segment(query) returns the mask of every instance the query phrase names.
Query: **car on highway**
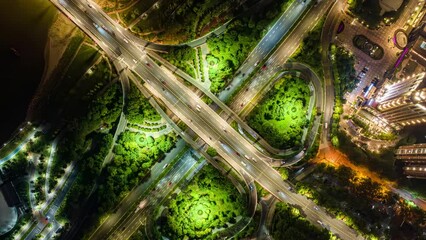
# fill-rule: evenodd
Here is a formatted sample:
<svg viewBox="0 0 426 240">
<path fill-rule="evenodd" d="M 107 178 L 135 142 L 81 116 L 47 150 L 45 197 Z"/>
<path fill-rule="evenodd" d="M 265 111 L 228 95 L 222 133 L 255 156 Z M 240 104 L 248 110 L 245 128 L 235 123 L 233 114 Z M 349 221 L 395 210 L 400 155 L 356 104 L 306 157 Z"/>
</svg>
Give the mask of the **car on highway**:
<svg viewBox="0 0 426 240">
<path fill-rule="evenodd" d="M 284 193 L 279 190 L 277 190 L 277 193 L 280 195 L 284 198 L 288 197 L 284 194 Z"/>
<path fill-rule="evenodd" d="M 345 25 L 343 21 L 341 21 L 339 25 L 337 30 L 337 34 L 341 33 L 344 29 L 345 27 Z"/>
<path fill-rule="evenodd" d="M 163 168 L 163 169 L 167 168 L 169 164 L 168 163 L 164 165 Z"/>
</svg>

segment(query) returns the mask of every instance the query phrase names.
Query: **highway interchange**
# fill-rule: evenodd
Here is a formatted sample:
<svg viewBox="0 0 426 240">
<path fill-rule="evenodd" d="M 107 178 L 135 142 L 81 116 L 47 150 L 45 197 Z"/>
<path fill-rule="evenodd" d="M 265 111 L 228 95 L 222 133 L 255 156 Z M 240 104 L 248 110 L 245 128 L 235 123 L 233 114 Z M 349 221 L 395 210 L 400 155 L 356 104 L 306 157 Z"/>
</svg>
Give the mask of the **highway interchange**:
<svg viewBox="0 0 426 240">
<path fill-rule="evenodd" d="M 181 83 L 171 78 L 151 59 L 144 53 L 144 48 L 131 42 L 124 29 L 108 17 L 92 3 L 80 0 L 51 0 L 54 4 L 90 36 L 113 58 L 124 63 L 144 80 L 146 84 L 155 96 L 163 102 L 165 106 L 177 116 L 209 145 L 217 149 L 218 153 L 232 166 L 238 170 L 243 170 L 269 192 L 282 201 L 301 206 L 310 221 L 314 223 L 319 221 L 321 225 L 327 226 L 332 232 L 344 239 L 357 239 L 356 234 L 341 221 L 330 216 L 305 197 L 294 193 L 289 189 L 289 185 L 281 180 L 281 176 L 263 160 L 264 155 L 260 152 L 238 133 L 233 128 L 194 93 Z M 323 14 L 333 1 L 322 1 L 321 5 L 312 9 L 316 14 L 307 13 L 292 32 L 302 31 L 298 37 L 291 37 L 291 42 L 285 41 L 277 51 L 273 59 L 284 63 L 286 59 L 298 45 L 306 31 L 311 29 L 313 20 Z M 279 49 L 285 44 L 289 44 L 283 51 Z"/>
</svg>

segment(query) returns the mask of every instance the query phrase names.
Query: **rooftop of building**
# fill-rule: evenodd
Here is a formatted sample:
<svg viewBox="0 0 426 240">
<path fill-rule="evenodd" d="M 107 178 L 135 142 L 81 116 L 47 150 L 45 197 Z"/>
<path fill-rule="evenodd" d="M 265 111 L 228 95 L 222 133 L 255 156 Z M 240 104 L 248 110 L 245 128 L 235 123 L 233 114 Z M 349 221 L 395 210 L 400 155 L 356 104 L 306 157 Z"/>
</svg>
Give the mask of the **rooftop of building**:
<svg viewBox="0 0 426 240">
<path fill-rule="evenodd" d="M 401 146 L 397 149 L 407 149 L 422 148 L 426 148 L 426 143 L 419 143 L 421 144 L 417 144 L 407 145 Z"/>
</svg>

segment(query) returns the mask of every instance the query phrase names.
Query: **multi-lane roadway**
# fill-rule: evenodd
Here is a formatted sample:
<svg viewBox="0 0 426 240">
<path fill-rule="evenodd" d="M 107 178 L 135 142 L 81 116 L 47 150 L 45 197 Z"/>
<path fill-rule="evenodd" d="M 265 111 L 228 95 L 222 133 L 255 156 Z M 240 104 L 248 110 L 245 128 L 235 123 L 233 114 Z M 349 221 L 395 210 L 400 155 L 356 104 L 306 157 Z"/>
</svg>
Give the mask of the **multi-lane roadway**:
<svg viewBox="0 0 426 240">
<path fill-rule="evenodd" d="M 247 106 L 254 99 L 258 92 L 265 88 L 269 81 L 279 68 L 284 65 L 295 51 L 304 37 L 306 37 L 316 24 L 324 16 L 326 16 L 328 10 L 332 4 L 341 4 L 341 1 L 324 0 L 313 6 L 297 23 L 289 35 L 284 40 L 281 44 L 266 62 L 268 69 L 275 69 L 273 70 L 262 71 L 256 75 L 250 83 L 243 87 L 241 91 L 235 96 L 234 101 L 231 101 L 230 108 L 237 113 L 242 112 Z M 324 113 L 324 121 L 328 124 L 323 124 L 322 143 L 327 143 L 327 134 L 329 122 L 332 112 L 334 104 L 334 92 L 333 87 L 328 77 L 325 75 L 324 96 L 322 110 Z"/>
<path fill-rule="evenodd" d="M 217 149 L 218 153 L 232 166 L 236 169 L 245 171 L 256 181 L 280 200 L 299 205 L 308 213 L 308 219 L 315 222 L 319 219 L 326 224 L 330 225 L 330 230 L 345 239 L 355 239 L 356 236 L 353 231 L 342 222 L 329 216 L 325 212 L 314 210 L 314 203 L 302 196 L 291 192 L 288 185 L 282 181 L 281 176 L 272 168 L 262 160 L 262 154 L 238 133 L 223 119 L 206 104 L 193 92 L 181 83 L 171 78 L 152 60 L 145 55 L 143 51 L 121 34 L 123 29 L 93 7 L 93 3 L 75 0 L 60 0 L 56 2 L 52 0 L 59 8 L 98 43 L 105 51 L 126 64 L 131 69 L 145 80 L 155 92 L 156 97 L 162 100 L 165 105 L 200 137 L 211 146 Z"/>
<path fill-rule="evenodd" d="M 193 158 L 189 157 L 190 158 L 182 158 L 180 162 L 173 167 L 169 174 L 162 179 L 158 184 L 156 189 L 146 198 L 142 201 L 138 208 L 136 208 L 135 212 L 122 221 L 117 227 L 116 225 L 118 231 L 110 231 L 114 234 L 108 236 L 108 238 L 113 239 L 129 239 L 132 235 L 144 221 L 144 218 L 150 215 L 146 213 L 152 213 L 153 208 L 157 207 L 158 203 L 163 201 L 173 190 L 174 188 L 180 181 L 185 175 L 182 174 L 190 171 L 192 167 L 196 165 L 197 162 Z M 192 171 L 200 169 L 204 164 L 200 165 L 197 165 L 201 167 L 192 169 Z"/>
<path fill-rule="evenodd" d="M 333 113 L 334 101 L 335 98 L 334 93 L 334 76 L 332 70 L 332 65 L 329 52 L 329 46 L 335 34 L 336 29 L 339 19 L 339 12 L 343 11 L 344 5 L 344 1 L 336 1 L 333 5 L 328 14 L 324 24 L 321 36 L 321 45 L 322 53 L 321 59 L 323 68 L 324 78 L 325 93 L 323 114 L 324 118 L 324 127 L 322 136 L 321 141 L 321 145 L 324 147 L 328 146 L 328 140 L 329 132 L 331 128 L 331 118 Z"/>
<path fill-rule="evenodd" d="M 219 94 L 219 98 L 223 101 L 228 99 L 238 87 L 256 68 L 261 66 L 260 65 L 268 54 L 274 49 L 276 45 L 291 29 L 297 23 L 299 19 L 310 4 L 311 0 L 303 1 L 297 1 L 297 0 L 292 3 L 284 13 L 280 17 L 276 22 L 268 31 L 254 49 L 238 70 L 238 73 L 234 79 L 230 83 L 228 88 L 223 91 Z"/>
</svg>

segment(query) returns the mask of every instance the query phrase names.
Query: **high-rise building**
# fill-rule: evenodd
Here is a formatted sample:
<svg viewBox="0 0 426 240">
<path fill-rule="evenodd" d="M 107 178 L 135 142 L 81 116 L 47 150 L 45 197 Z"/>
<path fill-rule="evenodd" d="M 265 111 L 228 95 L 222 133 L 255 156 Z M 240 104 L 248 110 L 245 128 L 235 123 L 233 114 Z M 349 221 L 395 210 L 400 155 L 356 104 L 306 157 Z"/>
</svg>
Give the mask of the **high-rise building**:
<svg viewBox="0 0 426 240">
<path fill-rule="evenodd" d="M 397 149 L 395 153 L 396 155 L 396 159 L 403 162 L 405 165 L 403 168 L 403 173 L 409 178 L 426 178 L 426 144 L 414 144 L 412 145 L 402 146 Z"/>
<path fill-rule="evenodd" d="M 403 95 L 378 104 L 377 108 L 383 118 L 384 118 L 389 122 L 393 124 L 403 125 L 402 126 L 426 123 L 426 88 L 425 88 L 410 92 L 408 95 Z"/>
<path fill-rule="evenodd" d="M 387 83 L 382 86 L 376 98 L 376 102 L 381 103 L 386 101 L 397 97 L 401 95 L 408 94 L 417 89 L 419 86 L 423 81 L 425 77 L 425 72 L 409 77 L 405 78 L 392 83 Z"/>
</svg>

